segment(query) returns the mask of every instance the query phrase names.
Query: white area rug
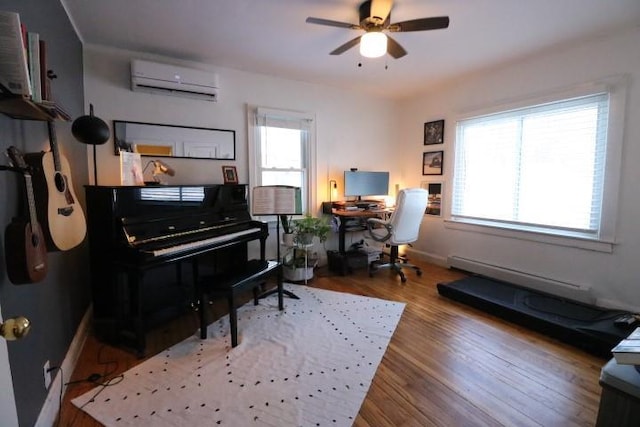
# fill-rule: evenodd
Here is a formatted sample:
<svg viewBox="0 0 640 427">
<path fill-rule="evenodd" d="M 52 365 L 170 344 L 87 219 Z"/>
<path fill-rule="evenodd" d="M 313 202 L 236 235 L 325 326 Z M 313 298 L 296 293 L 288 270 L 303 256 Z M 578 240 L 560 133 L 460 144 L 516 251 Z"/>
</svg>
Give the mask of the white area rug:
<svg viewBox="0 0 640 427">
<path fill-rule="evenodd" d="M 122 381 L 112 386 L 97 388 L 75 399 L 73 403 L 107 426 L 270 426 L 349 426 L 353 424 L 375 373 L 404 309 L 405 304 L 301 286 L 285 285 L 301 299 L 285 298 L 285 311 L 277 311 L 277 295 L 262 300 L 256 307 L 250 301 L 238 310 L 239 346 L 231 349 L 228 316 L 208 326 L 208 339 L 200 340 L 198 333 L 126 372 Z"/>
</svg>

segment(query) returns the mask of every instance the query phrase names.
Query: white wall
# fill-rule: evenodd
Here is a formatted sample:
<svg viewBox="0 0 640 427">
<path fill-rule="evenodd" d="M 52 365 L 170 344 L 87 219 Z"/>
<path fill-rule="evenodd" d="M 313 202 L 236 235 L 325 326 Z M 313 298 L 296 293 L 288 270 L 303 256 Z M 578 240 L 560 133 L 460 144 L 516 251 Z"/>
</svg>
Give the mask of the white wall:
<svg viewBox="0 0 640 427">
<path fill-rule="evenodd" d="M 86 103 L 94 104 L 95 114 L 111 125 L 112 119 L 228 129 L 236 130 L 236 161 L 223 160 L 175 159 L 168 161 L 176 171 L 176 176 L 167 180 L 172 184 L 203 183 L 222 183 L 221 166 L 231 164 L 238 168 L 239 181 L 245 184 L 248 180 L 246 105 L 252 105 L 316 113 L 317 149 L 317 181 L 318 203 L 328 199 L 328 179 L 337 179 L 342 193 L 342 172 L 351 167 L 367 170 L 382 169 L 391 171 L 392 183 L 402 179 L 392 138 L 395 108 L 392 102 L 325 86 L 315 85 L 202 64 L 178 62 L 169 58 L 154 57 L 141 53 L 121 51 L 94 46 L 87 46 L 84 53 Z M 131 58 L 141 58 L 218 72 L 220 82 L 220 98 L 217 103 L 130 91 L 129 65 Z M 113 154 L 113 143 L 111 139 L 107 144 L 98 147 L 98 185 L 116 185 L 120 183 L 119 158 Z M 89 151 L 88 160 L 92 172 L 92 157 Z"/>
<path fill-rule="evenodd" d="M 445 215 L 441 218 L 426 217 L 421 230 L 421 239 L 413 248 L 443 263 L 448 255 L 458 255 L 567 282 L 590 287 L 599 304 L 640 311 L 640 185 L 640 169 L 637 165 L 640 158 L 640 88 L 638 84 L 640 77 L 640 29 L 606 39 L 595 40 L 570 48 L 542 54 L 522 62 L 506 65 L 474 74 L 434 89 L 402 104 L 398 129 L 403 140 L 412 142 L 410 149 L 404 150 L 402 163 L 412 166 L 423 151 L 445 149 L 444 177 L 420 177 L 427 181 L 444 180 Z M 445 228 L 445 221 L 450 205 L 455 127 L 455 121 L 463 112 L 494 105 L 510 100 L 530 97 L 556 89 L 561 89 L 610 76 L 623 74 L 629 76 L 630 85 L 628 89 L 616 241 L 612 254 L 519 240 Z M 422 146 L 422 124 L 427 121 L 445 118 L 445 144 L 436 146 Z"/>
<path fill-rule="evenodd" d="M 195 63 L 179 63 L 169 58 L 154 57 L 143 53 L 130 52 L 95 46 L 85 46 L 84 61 L 86 112 L 90 103 L 94 105 L 94 113 L 112 127 L 112 120 L 121 120 L 236 130 L 236 160 L 171 159 L 166 161 L 177 171 L 174 177 L 162 177 L 170 184 L 186 184 L 223 183 L 221 165 L 236 165 L 240 183 L 248 183 L 247 123 L 246 114 L 247 105 L 311 112 L 316 114 L 317 156 L 316 180 L 317 210 L 312 215 L 320 215 L 320 202 L 329 200 L 328 181 L 332 179 L 338 181 L 338 200 L 343 197 L 343 171 L 353 167 L 363 170 L 389 170 L 392 184 L 403 182 L 403 174 L 397 153 L 403 149 L 401 140 L 394 139 L 397 107 L 390 101 L 330 87 L 305 83 Z M 221 90 L 219 101 L 215 103 L 162 95 L 134 92 L 130 90 L 130 62 L 131 58 L 140 58 L 218 72 Z M 97 147 L 98 185 L 120 185 L 119 157 L 114 154 L 113 139 Z M 87 151 L 90 181 L 93 181 L 92 148 Z M 337 249 L 337 238 L 333 235 L 325 245 L 326 249 Z M 275 256 L 274 239 L 268 239 L 268 255 Z M 150 167 L 144 179 L 150 180 Z"/>
</svg>

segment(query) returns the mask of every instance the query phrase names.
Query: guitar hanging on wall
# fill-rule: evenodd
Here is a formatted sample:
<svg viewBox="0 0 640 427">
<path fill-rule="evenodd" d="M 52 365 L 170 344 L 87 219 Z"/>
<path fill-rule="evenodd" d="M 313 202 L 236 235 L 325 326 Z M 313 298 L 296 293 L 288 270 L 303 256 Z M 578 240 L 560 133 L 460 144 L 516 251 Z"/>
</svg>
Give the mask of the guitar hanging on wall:
<svg viewBox="0 0 640 427">
<path fill-rule="evenodd" d="M 15 284 L 35 283 L 43 280 L 47 273 L 47 252 L 43 233 L 37 217 L 32 181 L 32 177 L 21 153 L 16 147 L 12 146 L 7 149 L 7 154 L 15 167 L 22 169 L 24 177 L 29 215 L 28 219 L 21 217 L 13 218 L 12 222 L 5 228 L 5 256 L 8 276 L 11 282 Z"/>
<path fill-rule="evenodd" d="M 64 251 L 74 248 L 84 240 L 86 233 L 86 223 L 83 211 L 74 192 L 68 160 L 59 152 L 56 135 L 54 122 L 47 121 L 50 145 L 51 151 L 25 155 L 27 161 L 34 169 L 35 199 L 40 211 L 39 219 L 43 229 L 47 245 L 48 251 Z"/>
</svg>

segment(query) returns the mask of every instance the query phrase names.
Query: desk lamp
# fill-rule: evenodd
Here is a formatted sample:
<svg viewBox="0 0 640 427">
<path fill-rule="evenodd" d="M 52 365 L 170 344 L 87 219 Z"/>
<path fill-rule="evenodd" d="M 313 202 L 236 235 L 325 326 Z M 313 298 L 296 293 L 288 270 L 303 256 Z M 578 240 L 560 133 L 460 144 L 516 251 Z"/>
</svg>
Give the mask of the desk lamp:
<svg viewBox="0 0 640 427">
<path fill-rule="evenodd" d="M 160 160 L 150 160 L 145 167 L 143 171 L 143 174 L 150 165 L 153 164 L 154 168 L 152 172 L 153 180 L 155 180 L 151 183 L 158 185 L 163 184 L 167 184 L 161 180 L 160 176 L 164 174 L 171 176 L 175 176 L 175 170 L 167 164 Z"/>
<path fill-rule="evenodd" d="M 337 196 L 337 181 L 335 180 L 329 180 L 329 201 L 332 202 Z"/>
</svg>

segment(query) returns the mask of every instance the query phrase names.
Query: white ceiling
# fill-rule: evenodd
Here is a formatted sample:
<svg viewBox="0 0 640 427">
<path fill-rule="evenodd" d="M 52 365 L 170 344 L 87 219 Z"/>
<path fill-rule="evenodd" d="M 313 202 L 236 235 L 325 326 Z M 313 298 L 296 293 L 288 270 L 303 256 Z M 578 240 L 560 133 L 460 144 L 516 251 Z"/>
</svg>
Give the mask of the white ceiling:
<svg viewBox="0 0 640 427">
<path fill-rule="evenodd" d="M 331 50 L 359 35 L 360 31 L 304 23 L 308 16 L 358 24 L 359 0 L 61 0 L 83 42 L 162 55 L 181 60 L 193 61 L 297 80 L 356 89 L 398 98 L 406 96 L 444 80 L 584 39 L 603 36 L 640 25 L 640 0 L 396 0 L 391 13 L 391 22 L 442 15 L 450 16 L 449 29 L 406 33 L 394 33 L 393 37 L 408 51 L 408 55 L 397 60 L 387 56 L 376 59 L 361 58 L 356 47 L 339 56 L 329 56 Z"/>
</svg>

